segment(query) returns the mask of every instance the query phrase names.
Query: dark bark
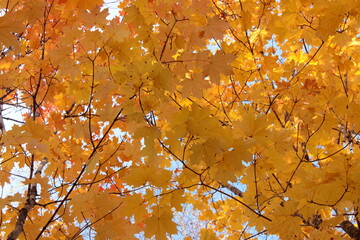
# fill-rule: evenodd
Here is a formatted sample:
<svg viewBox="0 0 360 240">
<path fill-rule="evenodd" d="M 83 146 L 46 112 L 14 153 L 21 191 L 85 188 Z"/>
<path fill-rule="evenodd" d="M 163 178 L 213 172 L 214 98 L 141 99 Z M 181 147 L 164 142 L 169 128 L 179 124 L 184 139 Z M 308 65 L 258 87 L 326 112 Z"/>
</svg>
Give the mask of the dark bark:
<svg viewBox="0 0 360 240">
<path fill-rule="evenodd" d="M 240 197 L 243 197 L 243 192 L 236 187 L 230 184 L 222 184 L 221 186 L 228 189 L 230 191 L 234 194 Z"/>
<path fill-rule="evenodd" d="M 343 230 L 352 238 L 358 240 L 360 240 L 360 230 L 351 223 L 350 221 L 346 220 L 342 222 L 341 221 L 340 225 Z"/>
<path fill-rule="evenodd" d="M 14 230 L 8 235 L 7 240 L 16 240 L 18 237 L 23 231 L 23 227 L 25 223 L 25 221 L 31 209 L 35 206 L 36 202 L 37 190 L 37 184 L 35 183 L 31 183 L 29 187 L 28 197 L 26 202 L 24 206 L 19 212 L 18 218 L 16 222 Z M 35 176 L 40 175 L 44 166 L 46 165 L 47 161 L 46 157 L 41 163 L 36 172 L 35 171 Z"/>
</svg>

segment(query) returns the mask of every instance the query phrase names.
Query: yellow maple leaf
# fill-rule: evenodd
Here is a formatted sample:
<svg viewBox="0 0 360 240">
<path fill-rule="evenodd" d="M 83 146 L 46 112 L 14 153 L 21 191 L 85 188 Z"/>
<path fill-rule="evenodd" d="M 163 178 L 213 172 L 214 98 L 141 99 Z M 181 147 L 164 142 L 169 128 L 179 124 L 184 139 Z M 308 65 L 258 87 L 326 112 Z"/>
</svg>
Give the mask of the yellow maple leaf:
<svg viewBox="0 0 360 240">
<path fill-rule="evenodd" d="M 87 165 L 86 170 L 87 173 L 91 173 L 94 169 L 96 165 L 96 164 L 100 163 L 100 158 L 98 154 L 96 153 L 90 158 L 89 158 L 86 164 Z"/>
<path fill-rule="evenodd" d="M 176 224 L 172 221 L 173 215 L 171 211 L 167 208 L 156 207 L 154 208 L 152 216 L 145 220 L 146 227 L 145 228 L 145 236 L 148 237 L 152 237 L 154 234 L 158 240 L 166 240 L 167 238 L 167 234 L 173 234 L 177 233 L 177 231 Z"/>
<path fill-rule="evenodd" d="M 210 77 L 211 82 L 215 84 L 219 84 L 220 82 L 220 74 L 229 75 L 233 74 L 233 71 L 230 65 L 231 61 L 232 63 L 236 57 L 235 56 L 230 54 L 226 54 L 222 51 L 217 51 L 216 54 L 211 56 L 210 59 L 210 63 L 206 66 L 205 67 L 203 73 L 208 76 Z"/>
<path fill-rule="evenodd" d="M 270 223 L 269 224 L 269 232 L 273 234 L 278 234 L 282 237 L 291 239 L 298 238 L 302 235 L 301 230 L 301 226 L 302 222 L 300 217 L 296 216 L 297 213 L 298 215 L 297 203 L 292 202 L 288 202 L 290 203 L 287 203 L 283 206 L 278 206 L 276 210 L 275 208 L 274 215 L 274 219 L 278 219 L 277 220 Z"/>
<path fill-rule="evenodd" d="M 111 22 L 104 27 L 104 39 L 108 39 L 114 41 L 118 44 L 126 39 L 130 34 L 128 27 L 117 18 L 115 18 L 111 20 Z"/>
<path fill-rule="evenodd" d="M 191 1 L 192 5 L 192 9 L 194 9 L 194 12 L 200 14 L 204 14 L 211 11 L 211 8 L 207 5 L 210 5 L 210 1 L 208 0 L 193 0 Z"/>
<path fill-rule="evenodd" d="M 146 184 L 147 183 L 160 187 L 165 186 L 169 183 L 170 180 L 172 175 L 170 171 L 165 170 L 161 169 L 156 169 L 156 166 L 152 166 L 148 167 L 141 166 L 139 167 L 135 167 L 131 168 L 130 173 L 124 177 L 124 181 L 125 180 L 127 184 L 133 185 L 135 187 L 141 186 Z"/>
<path fill-rule="evenodd" d="M 174 208 L 178 211 L 181 211 L 182 209 L 182 204 L 185 203 L 186 199 L 184 196 L 184 190 L 182 189 L 178 189 L 178 190 L 171 192 L 172 193 L 162 195 L 162 200 L 161 198 L 162 203 L 166 204 L 170 204 L 170 206 Z"/>
<path fill-rule="evenodd" d="M 195 97 L 200 98 L 202 97 L 202 92 L 206 89 L 210 88 L 211 86 L 208 80 L 204 79 L 203 75 L 201 74 L 195 74 L 191 77 L 193 78 L 186 78 L 185 80 L 181 82 L 181 84 L 183 87 L 181 91 L 182 95 L 185 97 L 191 96 L 191 95 Z"/>
<path fill-rule="evenodd" d="M 84 11 L 82 15 L 83 23 L 85 27 L 91 28 L 96 26 L 97 27 L 103 27 L 107 24 L 107 20 L 106 18 L 108 14 L 107 12 L 103 10 L 101 11 L 100 7 L 97 4 L 90 12 L 88 11 Z"/>
<path fill-rule="evenodd" d="M 209 18 L 207 24 L 204 28 L 205 32 L 205 36 L 206 36 L 209 38 L 213 38 L 222 39 L 225 32 L 229 27 L 229 24 L 224 20 L 219 19 L 216 15 L 216 17 Z"/>
<path fill-rule="evenodd" d="M 147 171 L 148 171 L 149 179 L 148 178 L 149 183 L 158 187 L 166 187 L 169 183 L 172 175 L 171 171 L 160 169 L 148 168 Z"/>
<path fill-rule="evenodd" d="M 217 240 L 218 238 L 215 233 L 215 232 L 210 229 L 201 229 L 200 234 L 200 240 Z"/>
<path fill-rule="evenodd" d="M 257 141 L 263 142 L 267 140 L 267 130 L 268 124 L 265 115 L 262 115 L 256 116 L 252 113 L 247 112 L 243 114 L 242 119 L 241 121 L 236 124 L 236 126 L 240 128 L 244 135 L 248 138 L 252 138 L 256 140 Z"/>
<path fill-rule="evenodd" d="M 24 30 L 24 26 L 20 19 L 17 19 L 15 14 L 8 13 L 1 17 L 0 18 L 0 42 L 6 46 L 8 47 L 12 46 L 14 47 L 18 46 L 19 43 L 14 33 L 20 33 Z"/>
<path fill-rule="evenodd" d="M 141 186 L 146 184 L 148 181 L 150 176 L 148 174 L 149 172 L 146 167 L 133 167 L 132 169 L 131 167 L 130 173 L 124 177 L 124 180 L 127 184 L 132 185 L 135 187 Z"/>
<path fill-rule="evenodd" d="M 129 196 L 126 196 L 124 200 L 123 199 L 123 204 L 120 210 L 125 216 L 130 216 L 128 217 L 134 216 L 136 222 L 138 222 L 142 221 L 144 217 L 147 213 L 146 206 L 144 203 L 145 201 L 142 195 L 140 194 L 133 194 Z"/>
<path fill-rule="evenodd" d="M 194 103 L 191 107 L 191 111 L 185 109 L 178 113 L 178 119 L 183 121 L 185 120 L 186 129 L 191 133 L 195 135 L 213 137 L 211 136 L 215 137 L 218 135 L 216 131 L 210 131 L 216 129 L 221 126 L 220 125 L 218 121 L 214 118 L 210 117 L 210 113 L 209 109 L 205 108 L 201 108 L 199 105 L 195 104 Z"/>
</svg>

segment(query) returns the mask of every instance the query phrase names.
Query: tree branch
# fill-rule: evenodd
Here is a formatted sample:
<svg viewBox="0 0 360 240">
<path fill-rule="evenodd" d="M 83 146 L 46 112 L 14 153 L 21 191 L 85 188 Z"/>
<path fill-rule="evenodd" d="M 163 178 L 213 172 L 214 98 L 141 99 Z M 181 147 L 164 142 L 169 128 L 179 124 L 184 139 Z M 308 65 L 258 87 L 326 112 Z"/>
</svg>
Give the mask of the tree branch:
<svg viewBox="0 0 360 240">
<path fill-rule="evenodd" d="M 343 230 L 352 238 L 358 240 L 360 240 L 360 230 L 351 223 L 350 221 L 346 220 L 342 222 L 341 221 L 340 225 Z"/>
<path fill-rule="evenodd" d="M 13 240 L 17 239 L 19 235 L 23 232 L 23 227 L 26 219 L 30 210 L 34 207 L 36 203 L 37 189 L 37 183 L 31 183 L 29 187 L 28 197 L 24 206 L 20 211 L 19 214 L 17 222 L 16 222 L 14 230 L 9 234 L 7 240 Z M 46 156 L 39 166 L 35 173 L 35 176 L 40 176 L 41 173 L 44 167 L 47 163 L 48 162 Z"/>
<path fill-rule="evenodd" d="M 221 187 L 223 187 L 227 189 L 233 193 L 234 194 L 240 197 L 243 197 L 243 192 L 236 187 L 230 184 L 221 184 Z"/>
</svg>

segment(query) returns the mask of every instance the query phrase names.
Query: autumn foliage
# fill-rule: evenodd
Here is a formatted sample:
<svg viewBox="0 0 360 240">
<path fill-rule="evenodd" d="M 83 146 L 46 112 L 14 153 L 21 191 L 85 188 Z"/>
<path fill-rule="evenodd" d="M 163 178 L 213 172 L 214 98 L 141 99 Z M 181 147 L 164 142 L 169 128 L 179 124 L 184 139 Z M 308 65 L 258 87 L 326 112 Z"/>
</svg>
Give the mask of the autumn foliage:
<svg viewBox="0 0 360 240">
<path fill-rule="evenodd" d="M 5 122 L 1 128 L 1 193 L 0 234 L 2 239 L 158 239 L 264 239 L 267 234 L 277 239 L 360 239 L 359 221 L 360 189 L 360 0 L 119 0 L 116 17 L 108 17 L 107 5 L 100 0 L 0 0 L 0 116 Z M 14 119 L 14 113 L 21 111 L 21 120 Z M 199 224 L 185 223 L 192 219 Z"/>
</svg>

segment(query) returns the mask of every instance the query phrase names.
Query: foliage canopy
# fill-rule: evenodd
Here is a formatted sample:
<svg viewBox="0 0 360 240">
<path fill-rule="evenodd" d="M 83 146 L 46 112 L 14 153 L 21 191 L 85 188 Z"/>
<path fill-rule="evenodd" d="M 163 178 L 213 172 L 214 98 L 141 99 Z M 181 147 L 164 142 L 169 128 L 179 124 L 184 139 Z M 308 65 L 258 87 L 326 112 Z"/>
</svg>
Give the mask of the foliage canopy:
<svg viewBox="0 0 360 240">
<path fill-rule="evenodd" d="M 124 0 L 119 3 L 119 14 L 110 20 L 101 0 L 0 0 L 0 100 L 0 117 L 6 121 L 15 120 L 5 114 L 7 109 L 22 109 L 23 119 L 6 132 L 2 123 L 1 145 L 2 149 L 0 183 L 2 187 L 1 212 L 1 237 L 9 239 L 131 239 L 140 236 L 162 240 L 177 234 L 186 239 L 255 239 L 265 234 L 274 234 L 283 239 L 360 239 L 360 231 L 357 227 L 360 202 L 360 163 L 359 159 L 360 79 L 360 0 L 352 0 Z M 195 232 L 175 217 L 190 206 L 197 213 L 195 217 L 202 223 Z"/>
</svg>

